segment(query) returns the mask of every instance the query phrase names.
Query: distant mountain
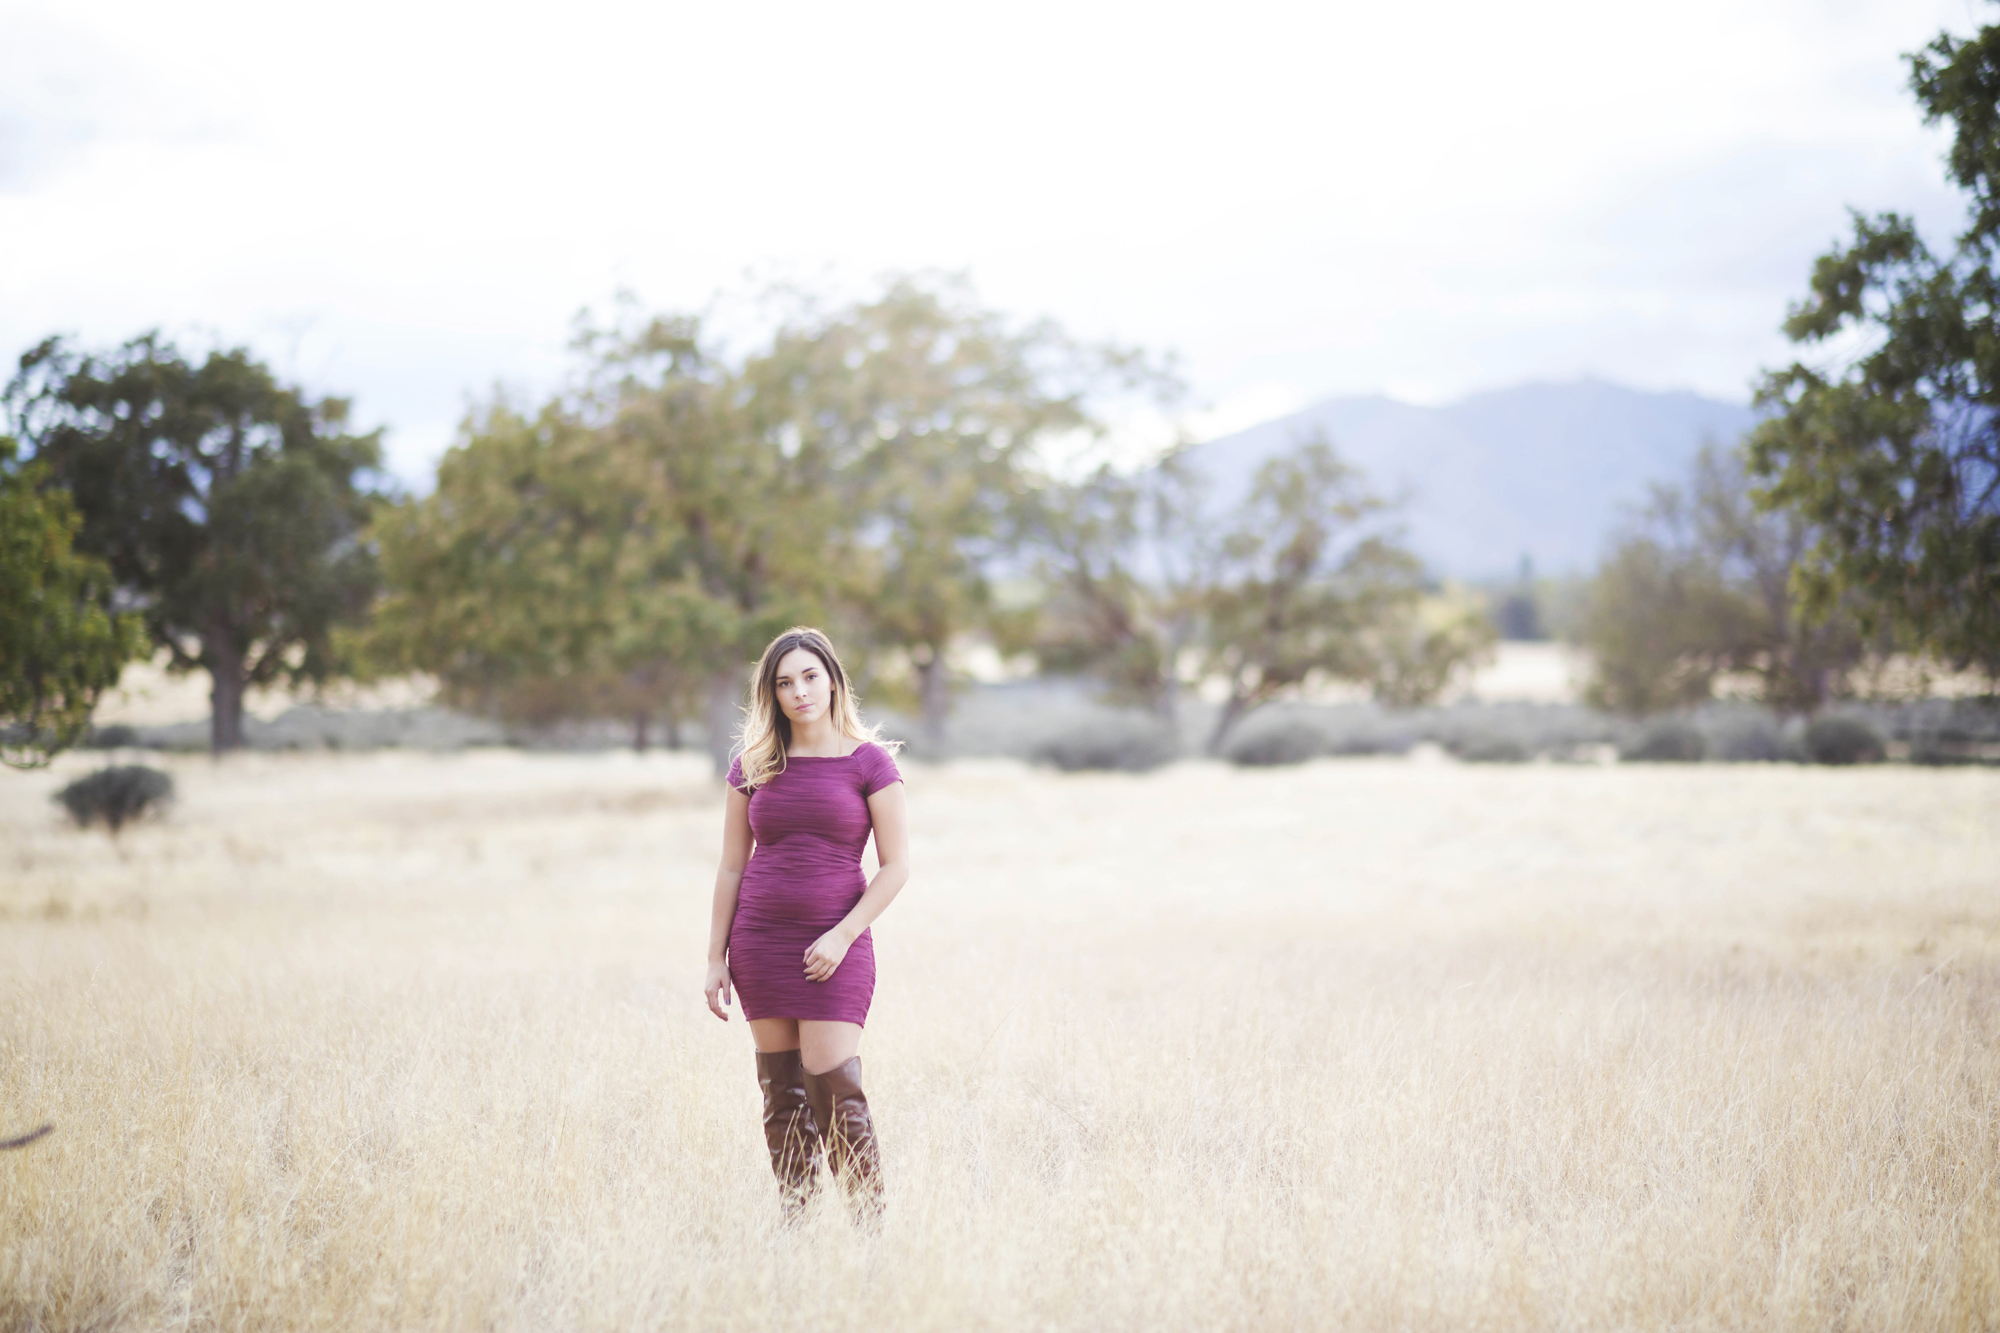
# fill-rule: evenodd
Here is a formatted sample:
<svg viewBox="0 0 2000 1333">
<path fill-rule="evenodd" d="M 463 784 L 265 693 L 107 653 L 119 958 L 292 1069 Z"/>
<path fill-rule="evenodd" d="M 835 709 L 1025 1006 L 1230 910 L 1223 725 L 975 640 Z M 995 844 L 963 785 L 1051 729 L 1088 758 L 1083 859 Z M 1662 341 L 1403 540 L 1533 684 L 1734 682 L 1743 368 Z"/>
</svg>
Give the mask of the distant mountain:
<svg viewBox="0 0 2000 1333">
<path fill-rule="evenodd" d="M 1541 573 L 1583 572 L 1593 566 L 1626 507 L 1644 502 L 1651 482 L 1680 480 L 1705 438 L 1731 443 L 1758 419 L 1751 408 L 1690 393 L 1648 393 L 1586 379 L 1569 384 L 1532 384 L 1475 395 L 1444 407 L 1418 407 L 1377 396 L 1330 399 L 1293 414 L 1197 446 L 1191 457 L 1225 495 L 1239 495 L 1261 462 L 1322 431 L 1344 459 L 1362 470 L 1377 493 L 1407 498 L 1403 514 L 1412 545 L 1438 573 L 1465 579 L 1512 573 L 1526 554 Z"/>
</svg>

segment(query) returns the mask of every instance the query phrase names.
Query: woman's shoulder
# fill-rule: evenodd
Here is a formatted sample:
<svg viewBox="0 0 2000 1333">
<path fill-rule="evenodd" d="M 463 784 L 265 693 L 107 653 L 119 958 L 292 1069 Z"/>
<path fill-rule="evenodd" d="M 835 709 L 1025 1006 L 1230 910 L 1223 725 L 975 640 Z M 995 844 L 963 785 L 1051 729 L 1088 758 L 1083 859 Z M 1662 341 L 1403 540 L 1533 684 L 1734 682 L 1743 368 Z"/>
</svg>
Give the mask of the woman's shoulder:
<svg viewBox="0 0 2000 1333">
<path fill-rule="evenodd" d="M 903 780 L 890 748 L 870 739 L 861 743 L 851 754 L 863 776 L 864 794 L 871 795 L 883 788 Z"/>
</svg>

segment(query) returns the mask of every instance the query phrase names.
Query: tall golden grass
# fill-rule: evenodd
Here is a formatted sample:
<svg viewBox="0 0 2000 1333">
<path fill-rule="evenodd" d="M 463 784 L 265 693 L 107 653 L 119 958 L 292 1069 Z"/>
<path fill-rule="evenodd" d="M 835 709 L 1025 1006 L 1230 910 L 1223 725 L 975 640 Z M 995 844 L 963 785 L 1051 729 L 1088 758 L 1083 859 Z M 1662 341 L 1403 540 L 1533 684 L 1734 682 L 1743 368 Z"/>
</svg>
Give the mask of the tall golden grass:
<svg viewBox="0 0 2000 1333">
<path fill-rule="evenodd" d="M 171 817 L 111 839 L 62 828 L 46 794 L 85 765 L 0 782 L 0 1136 L 53 1120 L 54 1135 L 0 1159 L 0 1326 L 43 1329 L 1212 1328 L 2000 1328 L 2000 773 L 1769 767 L 1488 769 L 1398 761 L 1329 762 L 1269 773 L 1187 764 L 1151 776 L 1052 776 L 993 762 L 910 768 L 916 878 L 878 929 L 881 979 L 864 1053 L 891 1189 L 880 1235 L 852 1228 L 835 1198 L 787 1231 L 763 1155 L 747 1031 L 707 1016 L 698 992 L 720 796 L 687 759 L 471 754 L 177 760 L 182 799 Z"/>
</svg>

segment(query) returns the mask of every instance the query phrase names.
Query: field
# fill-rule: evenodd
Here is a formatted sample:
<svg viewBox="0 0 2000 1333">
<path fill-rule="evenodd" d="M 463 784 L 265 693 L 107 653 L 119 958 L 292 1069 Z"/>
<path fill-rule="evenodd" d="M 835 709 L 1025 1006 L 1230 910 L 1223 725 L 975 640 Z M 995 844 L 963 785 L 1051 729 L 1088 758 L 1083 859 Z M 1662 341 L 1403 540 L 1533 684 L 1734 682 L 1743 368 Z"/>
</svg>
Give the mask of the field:
<svg viewBox="0 0 2000 1333">
<path fill-rule="evenodd" d="M 53 1329 L 1232 1328 L 2000 1328 L 2000 771 L 1766 766 L 1463 766 L 1443 760 L 1350 760 L 1259 772 L 1188 763 L 1149 776 L 1055 776 L 997 760 L 910 769 L 916 876 L 877 931 L 882 980 L 864 1051 L 891 1188 L 880 1235 L 852 1228 L 835 1200 L 786 1231 L 762 1151 L 748 1032 L 708 1016 L 698 995 L 720 792 L 691 758 L 470 753 L 174 759 L 178 807 L 115 841 L 62 826 L 47 794 L 87 761 L 0 782 L 0 1136 L 54 1121 L 51 1137 L 0 1158 L 0 1327 Z"/>
</svg>

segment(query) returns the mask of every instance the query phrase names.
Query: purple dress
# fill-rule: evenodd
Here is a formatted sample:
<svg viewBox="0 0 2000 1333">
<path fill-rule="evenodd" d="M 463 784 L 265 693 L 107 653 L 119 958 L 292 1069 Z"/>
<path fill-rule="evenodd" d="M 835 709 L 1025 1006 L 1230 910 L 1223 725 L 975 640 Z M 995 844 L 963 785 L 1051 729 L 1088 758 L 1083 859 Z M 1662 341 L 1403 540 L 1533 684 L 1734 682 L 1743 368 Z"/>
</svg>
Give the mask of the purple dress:
<svg viewBox="0 0 2000 1333">
<path fill-rule="evenodd" d="M 806 949 L 845 917 L 867 888 L 860 861 L 873 827 L 866 798 L 902 780 L 892 757 L 880 746 L 867 742 L 845 757 L 791 756 L 785 770 L 750 793 L 749 822 L 755 845 L 743 875 L 728 942 L 728 966 L 747 1019 L 777 1017 L 866 1023 L 876 972 L 870 931 L 861 932 L 827 982 L 809 982 L 803 971 Z M 731 768 L 727 781 L 738 791 L 745 790 L 740 759 Z"/>
</svg>

